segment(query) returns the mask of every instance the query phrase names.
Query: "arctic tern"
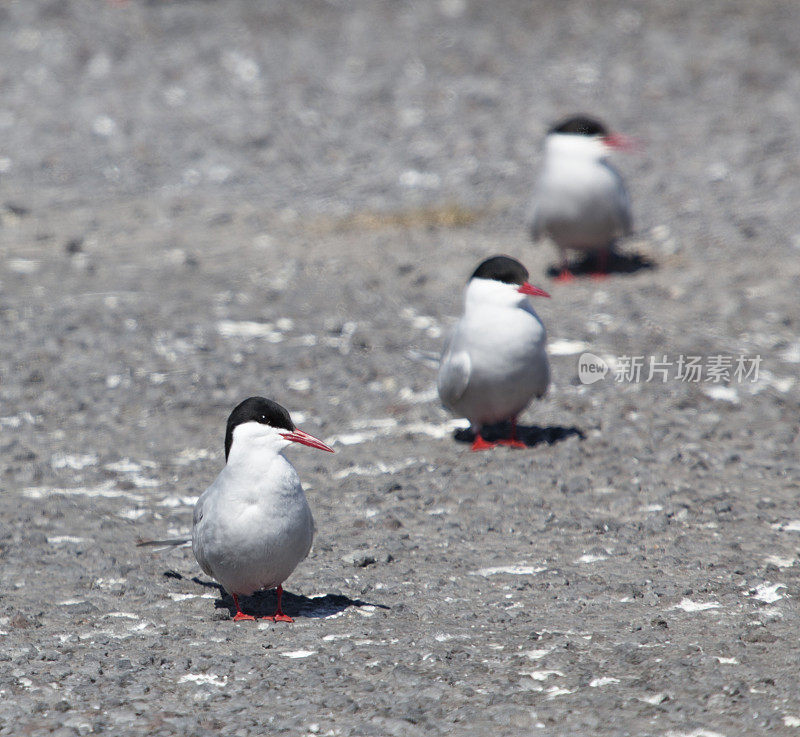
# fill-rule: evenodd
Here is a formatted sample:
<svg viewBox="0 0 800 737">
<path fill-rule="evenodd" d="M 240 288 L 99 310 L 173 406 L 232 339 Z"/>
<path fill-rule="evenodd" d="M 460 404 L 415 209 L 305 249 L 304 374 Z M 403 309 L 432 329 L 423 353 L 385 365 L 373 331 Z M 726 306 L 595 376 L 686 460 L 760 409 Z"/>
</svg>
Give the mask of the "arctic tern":
<svg viewBox="0 0 800 737">
<path fill-rule="evenodd" d="M 629 235 L 633 229 L 629 195 L 621 175 L 607 159 L 612 150 L 628 150 L 634 147 L 632 139 L 611 132 L 599 121 L 581 114 L 563 119 L 549 130 L 545 143 L 544 164 L 535 188 L 530 210 L 529 229 L 534 242 L 549 237 L 561 252 L 559 281 L 568 281 L 573 278 L 568 265 L 567 254 L 569 250 L 597 254 L 597 276 L 606 276 L 609 254 L 617 238 Z"/>
<path fill-rule="evenodd" d="M 200 496 L 194 508 L 192 546 L 195 557 L 205 573 L 213 577 L 232 595 L 236 608 L 235 621 L 255 619 L 241 610 L 238 596 L 248 596 L 259 590 L 277 588 L 277 610 L 270 620 L 293 622 L 281 609 L 282 584 L 307 555 L 311 547 L 314 531 L 313 518 L 296 471 L 281 452 L 293 442 L 332 452 L 331 448 L 319 440 L 295 427 L 287 410 L 275 402 L 261 397 L 250 397 L 239 404 L 231 413 L 227 422 L 225 445 L 226 465 L 209 488 Z"/>
<path fill-rule="evenodd" d="M 548 388 L 550 375 L 546 346 L 546 331 L 527 296 L 550 297 L 546 292 L 528 283 L 528 272 L 520 262 L 508 256 L 498 255 L 485 260 L 475 270 L 468 282 L 465 293 L 464 312 L 447 341 L 441 357 L 437 385 L 439 395 L 444 405 L 454 413 L 468 419 L 475 434 L 472 451 L 494 447 L 497 443 L 489 443 L 481 435 L 482 426 L 511 420 L 511 437 L 498 443 L 515 447 L 525 447 L 516 436 L 516 419 L 534 397 L 542 397 Z"/>
</svg>

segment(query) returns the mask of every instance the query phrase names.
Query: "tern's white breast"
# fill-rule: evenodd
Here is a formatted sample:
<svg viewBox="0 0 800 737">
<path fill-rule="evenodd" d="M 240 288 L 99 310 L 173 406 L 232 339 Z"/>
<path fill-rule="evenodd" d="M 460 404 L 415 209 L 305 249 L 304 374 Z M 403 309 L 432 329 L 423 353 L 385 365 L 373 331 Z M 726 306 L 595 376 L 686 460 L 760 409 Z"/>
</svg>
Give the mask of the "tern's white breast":
<svg viewBox="0 0 800 737">
<path fill-rule="evenodd" d="M 199 563 L 231 593 L 248 595 L 257 590 L 275 587 L 283 582 L 308 553 L 313 537 L 313 518 L 295 470 L 282 455 L 275 454 L 267 467 L 243 463 L 227 464 L 214 483 L 198 500 L 192 545 Z"/>
<path fill-rule="evenodd" d="M 553 149 L 547 153 L 544 167 L 534 193 L 531 227 L 535 237 L 548 236 L 561 248 L 589 250 L 608 246 L 614 238 L 629 233 L 631 220 L 629 199 L 621 176 L 609 162 L 602 158 Z"/>
<path fill-rule="evenodd" d="M 526 407 L 533 397 L 544 394 L 549 383 L 549 365 L 545 349 L 547 332 L 526 299 L 521 307 L 501 307 L 485 306 L 479 309 L 468 309 L 457 325 L 451 343 L 442 361 L 457 360 L 457 355 L 465 353 L 468 357 L 469 374 L 465 389 L 458 397 L 453 396 L 447 405 L 456 413 L 468 418 L 474 425 L 490 424 L 514 417 Z M 447 367 L 443 365 L 440 377 L 447 377 Z M 448 394 L 446 387 L 441 387 L 443 397 Z"/>
</svg>

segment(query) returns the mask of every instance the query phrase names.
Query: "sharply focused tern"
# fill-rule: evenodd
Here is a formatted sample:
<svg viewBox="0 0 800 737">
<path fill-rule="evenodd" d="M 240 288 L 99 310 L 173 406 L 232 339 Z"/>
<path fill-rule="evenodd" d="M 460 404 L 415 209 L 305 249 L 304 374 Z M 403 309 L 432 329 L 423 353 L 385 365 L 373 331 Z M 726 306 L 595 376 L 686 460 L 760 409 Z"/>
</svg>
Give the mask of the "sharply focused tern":
<svg viewBox="0 0 800 737">
<path fill-rule="evenodd" d="M 561 254 L 560 281 L 568 281 L 573 278 L 568 266 L 567 250 L 597 253 L 597 276 L 606 276 L 609 253 L 616 239 L 631 234 L 632 220 L 629 197 L 622 177 L 607 159 L 612 150 L 629 150 L 634 148 L 633 140 L 619 134 L 610 133 L 601 122 L 579 114 L 563 120 L 552 127 L 546 136 L 544 164 L 534 191 L 529 222 L 530 234 L 535 242 L 546 237 L 554 242 Z"/>
<path fill-rule="evenodd" d="M 485 442 L 481 434 L 482 427 L 508 420 L 512 423 L 511 438 L 498 443 L 516 447 L 526 447 L 516 437 L 516 419 L 534 397 L 542 397 L 548 388 L 550 373 L 546 349 L 546 331 L 527 296 L 550 297 L 546 292 L 528 283 L 528 272 L 520 262 L 507 256 L 498 255 L 486 260 L 477 267 L 466 286 L 464 312 L 446 343 L 441 357 L 437 386 L 442 403 L 454 413 L 468 419 L 475 434 L 472 451 L 490 448 L 497 444 Z"/>
<path fill-rule="evenodd" d="M 281 452 L 293 442 L 332 452 L 331 448 L 319 440 L 295 427 L 287 410 L 275 402 L 261 397 L 251 397 L 239 404 L 228 417 L 225 444 L 226 465 L 212 484 L 199 498 L 194 509 L 192 540 L 193 552 L 203 571 L 214 578 L 232 595 L 236 608 L 235 621 L 255 619 L 241 610 L 238 596 L 251 596 L 255 591 L 277 588 L 277 611 L 269 620 L 292 622 L 281 610 L 282 584 L 309 552 L 314 534 L 314 521 L 297 473 Z"/>
</svg>

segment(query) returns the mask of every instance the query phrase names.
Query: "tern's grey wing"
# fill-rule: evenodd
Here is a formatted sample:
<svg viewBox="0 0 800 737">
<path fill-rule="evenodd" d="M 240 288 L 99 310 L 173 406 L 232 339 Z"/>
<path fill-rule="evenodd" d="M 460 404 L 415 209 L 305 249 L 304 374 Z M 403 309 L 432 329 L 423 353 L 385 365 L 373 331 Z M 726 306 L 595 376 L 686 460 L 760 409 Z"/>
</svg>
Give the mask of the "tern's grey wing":
<svg viewBox="0 0 800 737">
<path fill-rule="evenodd" d="M 458 328 L 455 328 L 444 348 L 441 359 L 437 382 L 438 393 L 444 405 L 451 408 L 462 397 L 468 386 L 471 373 L 471 362 L 468 352 L 461 347 Z"/>
<path fill-rule="evenodd" d="M 612 174 L 615 186 L 615 192 L 614 196 L 621 234 L 626 236 L 631 234 L 633 225 L 632 222 L 630 199 L 623 177 L 609 161 L 602 162 Z"/>
<path fill-rule="evenodd" d="M 201 496 L 196 502 L 193 511 L 193 529 L 197 527 L 198 523 L 203 519 L 203 497 Z"/>
<path fill-rule="evenodd" d="M 212 570 L 206 559 L 202 525 L 207 505 L 209 492 L 213 490 L 213 485 L 200 496 L 195 504 L 193 514 L 192 543 L 192 547 L 194 555 L 202 570 L 209 576 L 213 576 Z"/>
</svg>

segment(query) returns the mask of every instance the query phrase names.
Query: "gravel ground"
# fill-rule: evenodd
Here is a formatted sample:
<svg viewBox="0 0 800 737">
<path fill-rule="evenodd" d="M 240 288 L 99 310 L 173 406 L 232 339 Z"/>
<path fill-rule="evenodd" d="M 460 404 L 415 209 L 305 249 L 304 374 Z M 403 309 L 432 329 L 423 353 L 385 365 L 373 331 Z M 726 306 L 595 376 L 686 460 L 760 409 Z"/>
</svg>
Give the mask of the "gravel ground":
<svg viewBox="0 0 800 737">
<path fill-rule="evenodd" d="M 800 11 L 795 1 L 492 2 L 340 2 L 19 0 L 0 4 L 0 479 L 0 734 L 286 735 L 800 735 L 800 541 L 798 409 L 800 238 Z M 288 453 L 304 481 L 319 529 L 313 552 L 288 581 L 286 603 L 295 625 L 231 622 L 232 601 L 202 575 L 188 548 L 136 548 L 136 539 L 183 535 L 190 527 L 192 503 L 220 469 L 225 419 L 236 402 L 257 392 L 288 406 L 301 427 L 335 445 L 335 456 L 298 448 Z M 523 417 L 529 449 L 474 454 L 435 398 L 433 356 L 459 311 L 463 281 L 477 262 L 493 252 L 517 255 L 554 298 L 536 303 L 550 335 L 554 385 Z M 559 286 L 546 276 L 557 254 L 526 242 L 524 215 L 548 122 L 575 110 L 589 110 L 645 144 L 640 155 L 617 158 L 635 202 L 636 236 L 623 244 L 629 262 L 652 267 Z M 762 356 L 758 382 L 602 381 L 583 387 L 577 377 L 578 355 L 586 349 L 599 356 Z M 268 592 L 249 601 L 264 612 L 275 604 Z"/>
</svg>

